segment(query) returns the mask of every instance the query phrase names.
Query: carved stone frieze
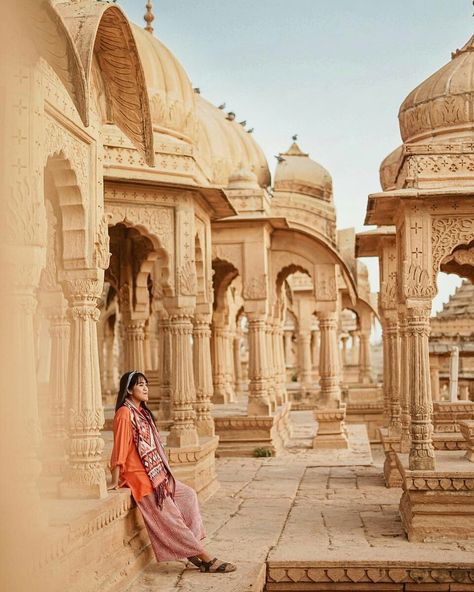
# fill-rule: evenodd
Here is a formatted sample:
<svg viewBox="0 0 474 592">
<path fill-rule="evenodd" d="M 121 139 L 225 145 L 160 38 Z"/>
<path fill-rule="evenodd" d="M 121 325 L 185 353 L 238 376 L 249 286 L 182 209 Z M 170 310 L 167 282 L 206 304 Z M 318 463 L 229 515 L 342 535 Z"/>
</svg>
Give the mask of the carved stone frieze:
<svg viewBox="0 0 474 592">
<path fill-rule="evenodd" d="M 173 244 L 174 226 L 174 220 L 173 209 L 169 207 L 151 206 L 149 207 L 136 205 L 132 206 L 113 204 L 106 204 L 106 212 L 109 216 L 109 225 L 114 225 L 120 223 L 124 223 L 143 228 L 158 239 L 161 245 L 166 251 L 168 255 L 172 254 L 174 250 Z"/>
<path fill-rule="evenodd" d="M 190 296 L 196 295 L 197 289 L 197 281 L 196 270 L 194 261 L 189 260 L 179 268 L 177 274 L 177 281 L 178 291 L 181 295 Z"/>
<path fill-rule="evenodd" d="M 380 566 L 380 564 L 369 562 L 365 565 L 359 561 L 353 567 L 350 562 L 346 562 L 343 568 L 330 563 L 326 565 L 322 562 L 317 562 L 313 565 L 307 566 L 290 566 L 275 562 L 275 564 L 269 563 L 267 573 L 267 583 L 272 583 L 272 590 L 278 590 L 280 583 L 282 592 L 288 590 L 287 585 L 295 586 L 299 584 L 308 586 L 312 583 L 319 584 L 363 584 L 365 589 L 370 589 L 369 585 L 374 584 L 373 590 L 379 590 L 382 585 L 420 584 L 443 585 L 450 583 L 474 584 L 474 574 L 470 568 L 461 569 L 459 565 L 446 563 L 442 567 L 428 563 L 408 561 L 390 566 Z"/>
<path fill-rule="evenodd" d="M 428 298 L 434 295 L 434 290 L 431 284 L 430 277 L 427 271 L 420 266 L 412 262 L 410 263 L 404 262 L 404 297 L 411 297 Z"/>
<path fill-rule="evenodd" d="M 248 300 L 265 299 L 267 296 L 267 277 L 265 274 L 261 274 L 261 275 L 251 278 L 244 283 L 243 290 L 243 295 L 244 299 Z"/>
<path fill-rule="evenodd" d="M 10 193 L 9 198 L 5 200 L 6 207 L 6 211 L 0 226 L 2 233 L 2 240 L 7 244 L 29 244 L 33 245 L 44 244 L 45 240 L 46 218 L 44 207 L 35 198 L 30 181 L 24 176 L 20 182 L 10 188 Z"/>
<path fill-rule="evenodd" d="M 451 254 L 456 247 L 474 241 L 474 218 L 465 216 L 447 216 L 445 217 L 434 217 L 432 221 L 432 263 L 433 281 L 435 281 L 441 261 L 447 256 Z"/>
<path fill-rule="evenodd" d="M 89 145 L 84 142 L 52 117 L 46 114 L 45 121 L 43 139 L 43 151 L 45 163 L 49 157 L 63 155 L 69 162 L 72 169 L 76 176 L 77 182 L 82 194 L 83 200 L 87 200 L 89 193 L 89 188 L 91 164 L 91 158 Z"/>
<path fill-rule="evenodd" d="M 94 253 L 94 262 L 96 266 L 102 269 L 108 269 L 111 255 L 109 251 L 110 241 L 108 230 L 109 218 L 109 214 L 103 214 L 100 220 L 97 232 Z"/>
</svg>

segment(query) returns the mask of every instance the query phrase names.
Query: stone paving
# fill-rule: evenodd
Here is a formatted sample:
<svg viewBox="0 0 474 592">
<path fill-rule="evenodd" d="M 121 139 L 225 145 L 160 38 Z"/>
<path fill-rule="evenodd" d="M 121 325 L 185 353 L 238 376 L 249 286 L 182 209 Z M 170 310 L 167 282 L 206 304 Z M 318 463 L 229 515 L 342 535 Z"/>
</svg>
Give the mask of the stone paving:
<svg viewBox="0 0 474 592">
<path fill-rule="evenodd" d="M 187 568 L 183 562 L 151 563 L 129 588 L 127 592 L 175 591 L 184 592 L 193 591 L 257 592 L 264 589 L 266 562 L 302 562 L 314 560 L 344 562 L 359 560 L 448 562 L 474 565 L 474 543 L 409 543 L 405 538 L 398 513 L 398 504 L 402 490 L 385 488 L 382 476 L 383 453 L 377 450 L 372 458 L 365 427 L 357 425 L 347 426 L 352 449 L 337 451 L 316 451 L 310 447 L 315 428 L 311 412 L 292 412 L 295 428 L 290 448 L 281 457 L 260 459 L 228 458 L 217 460 L 220 491 L 201 506 L 208 534 L 207 545 L 211 553 L 237 563 L 239 569 L 233 574 L 202 574 L 194 568 Z"/>
</svg>

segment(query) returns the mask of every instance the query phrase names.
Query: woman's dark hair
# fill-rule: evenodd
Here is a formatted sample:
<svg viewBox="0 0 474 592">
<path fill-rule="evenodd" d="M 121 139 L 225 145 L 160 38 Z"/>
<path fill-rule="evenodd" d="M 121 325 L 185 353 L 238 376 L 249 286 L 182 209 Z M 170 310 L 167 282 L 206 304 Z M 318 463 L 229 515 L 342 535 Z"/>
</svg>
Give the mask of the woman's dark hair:
<svg viewBox="0 0 474 592">
<path fill-rule="evenodd" d="M 129 371 L 121 376 L 120 382 L 119 389 L 116 401 L 115 410 L 116 411 L 123 406 L 128 393 L 127 394 L 127 390 L 131 390 L 138 383 L 141 378 L 145 380 L 148 385 L 148 380 L 145 375 L 141 372 L 137 371 Z M 142 406 L 146 408 L 150 413 L 155 421 L 154 415 L 144 402 L 142 402 Z"/>
</svg>

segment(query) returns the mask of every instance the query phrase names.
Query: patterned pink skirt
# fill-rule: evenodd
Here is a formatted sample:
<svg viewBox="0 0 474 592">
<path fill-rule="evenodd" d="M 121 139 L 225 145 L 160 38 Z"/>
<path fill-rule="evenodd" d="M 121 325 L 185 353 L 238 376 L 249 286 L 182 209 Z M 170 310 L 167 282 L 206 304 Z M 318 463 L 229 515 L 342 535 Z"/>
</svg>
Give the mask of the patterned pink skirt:
<svg viewBox="0 0 474 592">
<path fill-rule="evenodd" d="M 145 496 L 137 504 L 142 514 L 157 561 L 165 561 L 178 560 L 204 553 L 204 548 L 200 542 L 205 536 L 204 530 L 196 493 L 192 488 L 176 480 L 175 498 L 166 497 L 161 511 L 157 505 L 153 494 Z"/>
</svg>

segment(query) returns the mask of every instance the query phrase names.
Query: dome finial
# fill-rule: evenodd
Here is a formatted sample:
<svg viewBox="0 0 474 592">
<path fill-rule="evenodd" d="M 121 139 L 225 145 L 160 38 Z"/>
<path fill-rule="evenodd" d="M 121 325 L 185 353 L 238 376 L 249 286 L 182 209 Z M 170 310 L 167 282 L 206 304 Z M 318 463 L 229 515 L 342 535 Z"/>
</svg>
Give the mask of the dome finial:
<svg viewBox="0 0 474 592">
<path fill-rule="evenodd" d="M 296 142 L 298 138 L 298 134 L 294 134 L 292 137 L 292 139 L 295 143 Z"/>
<path fill-rule="evenodd" d="M 152 34 L 154 30 L 152 23 L 155 17 L 152 11 L 153 9 L 152 0 L 147 0 L 146 7 L 147 12 L 144 16 L 144 19 L 146 23 L 145 30 L 151 33 Z"/>
</svg>

